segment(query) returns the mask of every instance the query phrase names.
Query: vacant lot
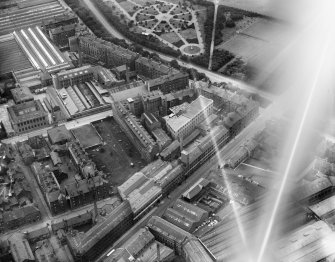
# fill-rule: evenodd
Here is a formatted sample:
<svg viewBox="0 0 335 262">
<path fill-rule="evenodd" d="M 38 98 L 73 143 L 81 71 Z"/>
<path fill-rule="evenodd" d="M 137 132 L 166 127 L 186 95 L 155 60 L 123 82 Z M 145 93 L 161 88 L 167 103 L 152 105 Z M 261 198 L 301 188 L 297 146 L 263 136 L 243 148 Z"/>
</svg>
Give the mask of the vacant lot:
<svg viewBox="0 0 335 262">
<path fill-rule="evenodd" d="M 93 124 L 104 141 L 104 145 L 100 149 L 88 150 L 88 152 L 93 161 L 97 164 L 98 169 L 103 171 L 107 174 L 107 178 L 111 184 L 117 186 L 123 183 L 133 174 L 145 166 L 145 161 L 142 160 L 139 153 L 113 118 L 109 118 L 102 121 L 98 121 Z M 130 167 L 132 162 L 135 167 Z"/>
<path fill-rule="evenodd" d="M 90 124 L 88 124 L 71 130 L 71 131 L 77 140 L 78 139 L 83 148 L 86 149 L 100 145 L 101 145 L 102 142 L 95 128 Z"/>
<path fill-rule="evenodd" d="M 173 32 L 169 32 L 171 33 L 166 33 L 161 35 L 160 37 L 165 40 L 171 43 L 173 43 L 177 42 L 181 40 L 179 36 L 175 33 Z"/>
</svg>

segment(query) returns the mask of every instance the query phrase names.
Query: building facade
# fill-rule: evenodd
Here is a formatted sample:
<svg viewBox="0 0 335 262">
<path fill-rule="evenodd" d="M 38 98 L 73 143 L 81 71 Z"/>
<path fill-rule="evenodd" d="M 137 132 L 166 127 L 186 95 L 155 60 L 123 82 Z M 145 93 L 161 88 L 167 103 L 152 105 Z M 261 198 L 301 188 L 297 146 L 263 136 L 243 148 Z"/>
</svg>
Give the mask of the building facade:
<svg viewBox="0 0 335 262">
<path fill-rule="evenodd" d="M 79 36 L 79 50 L 82 56 L 84 61 L 89 61 L 94 63 L 97 61 L 103 62 L 106 68 L 111 68 L 117 67 L 119 66 L 126 65 L 131 69 L 129 70 L 134 70 L 135 66 L 135 61 L 139 55 L 136 53 L 122 47 L 106 41 L 98 38 L 94 38 L 93 36 Z"/>
<path fill-rule="evenodd" d="M 12 124 L 13 129 L 16 133 L 20 133 L 29 132 L 29 131 L 47 127 L 51 123 L 49 122 L 48 113 L 44 109 L 40 100 L 31 101 L 9 107 L 7 109 L 9 114 L 9 118 Z"/>
<path fill-rule="evenodd" d="M 52 75 L 52 79 L 54 87 L 57 89 L 65 88 L 70 86 L 79 85 L 79 84 L 91 81 L 94 77 L 94 68 L 89 65 L 85 66 L 57 73 L 57 74 Z"/>
<path fill-rule="evenodd" d="M 51 29 L 50 28 L 49 35 L 50 38 L 58 47 L 63 48 L 69 48 L 69 38 L 75 36 L 76 30 L 76 25 L 74 24 L 70 24 L 68 25 L 62 26 Z"/>
</svg>

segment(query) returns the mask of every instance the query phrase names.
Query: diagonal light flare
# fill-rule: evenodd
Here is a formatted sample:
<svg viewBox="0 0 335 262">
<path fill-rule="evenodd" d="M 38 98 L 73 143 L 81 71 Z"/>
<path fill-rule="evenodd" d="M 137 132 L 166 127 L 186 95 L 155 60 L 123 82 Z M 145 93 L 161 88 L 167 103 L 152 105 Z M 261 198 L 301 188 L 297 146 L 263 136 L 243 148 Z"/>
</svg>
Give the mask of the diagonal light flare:
<svg viewBox="0 0 335 262">
<path fill-rule="evenodd" d="M 269 223 L 266 229 L 265 235 L 261 245 L 260 251 L 257 258 L 256 262 L 262 262 L 264 255 L 272 230 L 275 218 L 281 201 L 282 197 L 286 184 L 288 178 L 291 170 L 293 161 L 295 157 L 298 145 L 301 138 L 304 127 L 312 102 L 322 70 L 325 63 L 326 55 L 328 51 L 330 39 L 329 38 L 330 34 L 328 33 L 327 41 L 324 44 L 320 61 L 310 92 L 308 96 L 306 104 L 304 108 L 303 114 L 301 119 L 295 139 L 284 174 L 283 178 L 281 182 L 278 194 L 276 198 L 275 202 L 270 218 Z"/>
</svg>

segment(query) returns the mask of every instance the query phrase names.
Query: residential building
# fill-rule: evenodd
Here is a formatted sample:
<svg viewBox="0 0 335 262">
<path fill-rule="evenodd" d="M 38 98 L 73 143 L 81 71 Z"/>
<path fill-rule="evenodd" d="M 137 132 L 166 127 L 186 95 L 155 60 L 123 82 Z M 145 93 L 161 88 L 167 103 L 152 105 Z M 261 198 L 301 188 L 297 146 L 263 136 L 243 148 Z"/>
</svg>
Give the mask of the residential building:
<svg viewBox="0 0 335 262">
<path fill-rule="evenodd" d="M 126 65 L 131 69 L 129 70 L 134 70 L 135 66 L 135 61 L 139 55 L 139 54 L 122 47 L 98 38 L 91 36 L 81 36 L 77 39 L 79 39 L 79 50 L 83 57 L 84 61 L 96 62 L 98 61 L 103 62 L 105 67 L 110 68 L 118 67 L 119 66 Z"/>
<path fill-rule="evenodd" d="M 75 36 L 76 32 L 76 24 L 67 24 L 69 25 L 60 26 L 49 30 L 49 36 L 52 41 L 59 47 L 63 49 L 64 48 L 69 48 L 69 37 Z"/>
<path fill-rule="evenodd" d="M 56 89 L 60 89 L 65 88 L 71 86 L 78 85 L 81 83 L 89 82 L 89 81 L 93 80 L 94 76 L 94 67 L 90 66 L 91 65 L 87 65 L 81 67 L 70 70 L 64 71 L 62 71 L 53 75 L 52 74 L 52 78 L 53 84 Z"/>
<path fill-rule="evenodd" d="M 9 107 L 7 108 L 9 115 L 10 120 L 13 128 L 16 133 L 22 133 L 27 132 L 45 127 L 49 125 L 48 113 L 44 109 L 40 100 L 31 101 Z"/>
<path fill-rule="evenodd" d="M 213 101 L 202 96 L 199 96 L 198 98 L 184 108 L 181 108 L 176 112 L 164 117 L 165 123 L 166 121 L 166 126 L 168 131 L 174 139 L 181 139 L 185 137 L 191 133 L 196 127 L 199 124 L 207 117 L 213 113 Z"/>
<path fill-rule="evenodd" d="M 159 91 L 155 91 L 146 94 L 142 94 L 141 99 L 142 99 L 143 107 L 144 112 L 148 113 L 152 113 L 158 115 L 162 104 L 162 97 L 163 93 Z"/>
<path fill-rule="evenodd" d="M 112 106 L 113 110 L 113 114 L 114 118 L 140 153 L 144 159 L 149 162 L 152 161 L 158 152 L 158 146 L 157 144 L 150 135 L 144 128 L 140 122 L 140 120 L 133 115 L 126 107 L 127 106 L 126 102 L 113 102 Z"/>
<path fill-rule="evenodd" d="M 178 72 L 178 71 L 171 67 L 155 60 L 144 57 L 139 57 L 135 62 L 135 70 L 137 74 L 143 76 L 147 78 L 152 79 L 158 78 L 164 75 L 169 75 L 169 74 Z"/>
<path fill-rule="evenodd" d="M 188 80 L 188 73 L 177 72 L 175 73 L 161 76 L 157 78 L 149 80 L 146 81 L 146 85 L 149 92 L 156 91 L 154 90 L 159 90 L 163 93 L 166 94 L 188 88 L 189 85 Z"/>
<path fill-rule="evenodd" d="M 3 221 L 5 230 L 10 230 L 15 229 L 24 225 L 27 224 L 35 222 L 41 219 L 41 214 L 38 208 L 33 205 L 28 205 L 15 209 L 11 211 L 7 211 L 3 212 Z"/>
</svg>

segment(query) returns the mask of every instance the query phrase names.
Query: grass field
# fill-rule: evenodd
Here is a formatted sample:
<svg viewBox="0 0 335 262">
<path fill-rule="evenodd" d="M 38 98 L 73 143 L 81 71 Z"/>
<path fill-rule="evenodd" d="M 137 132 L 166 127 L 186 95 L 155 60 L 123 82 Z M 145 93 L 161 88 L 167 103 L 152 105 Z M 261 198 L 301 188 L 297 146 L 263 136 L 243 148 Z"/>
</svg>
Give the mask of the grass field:
<svg viewBox="0 0 335 262">
<path fill-rule="evenodd" d="M 116 186 L 121 184 L 125 181 L 132 175 L 146 165 L 144 160 L 142 160 L 140 154 L 132 144 L 113 118 L 109 118 L 102 121 L 95 122 L 94 125 L 100 135 L 103 139 L 105 143 L 100 149 L 88 150 L 88 152 L 93 161 L 97 164 L 98 169 L 103 171 L 108 174 L 107 178 L 112 185 Z M 134 167 L 129 166 L 133 162 Z"/>
<path fill-rule="evenodd" d="M 137 6 L 132 3 L 128 1 L 124 1 L 120 3 L 120 5 L 124 10 L 128 12 L 128 14 L 133 15 L 136 10 L 136 9 L 133 8 Z"/>
<path fill-rule="evenodd" d="M 169 42 L 172 43 L 179 42 L 177 41 L 181 40 L 179 36 L 175 33 L 173 32 L 169 32 L 171 33 L 167 33 L 160 35 L 160 37 Z"/>
<path fill-rule="evenodd" d="M 197 35 L 195 29 L 185 29 L 187 30 L 180 31 L 180 33 L 182 36 L 183 37 L 187 40 L 188 39 L 192 39 L 197 38 Z"/>
</svg>

